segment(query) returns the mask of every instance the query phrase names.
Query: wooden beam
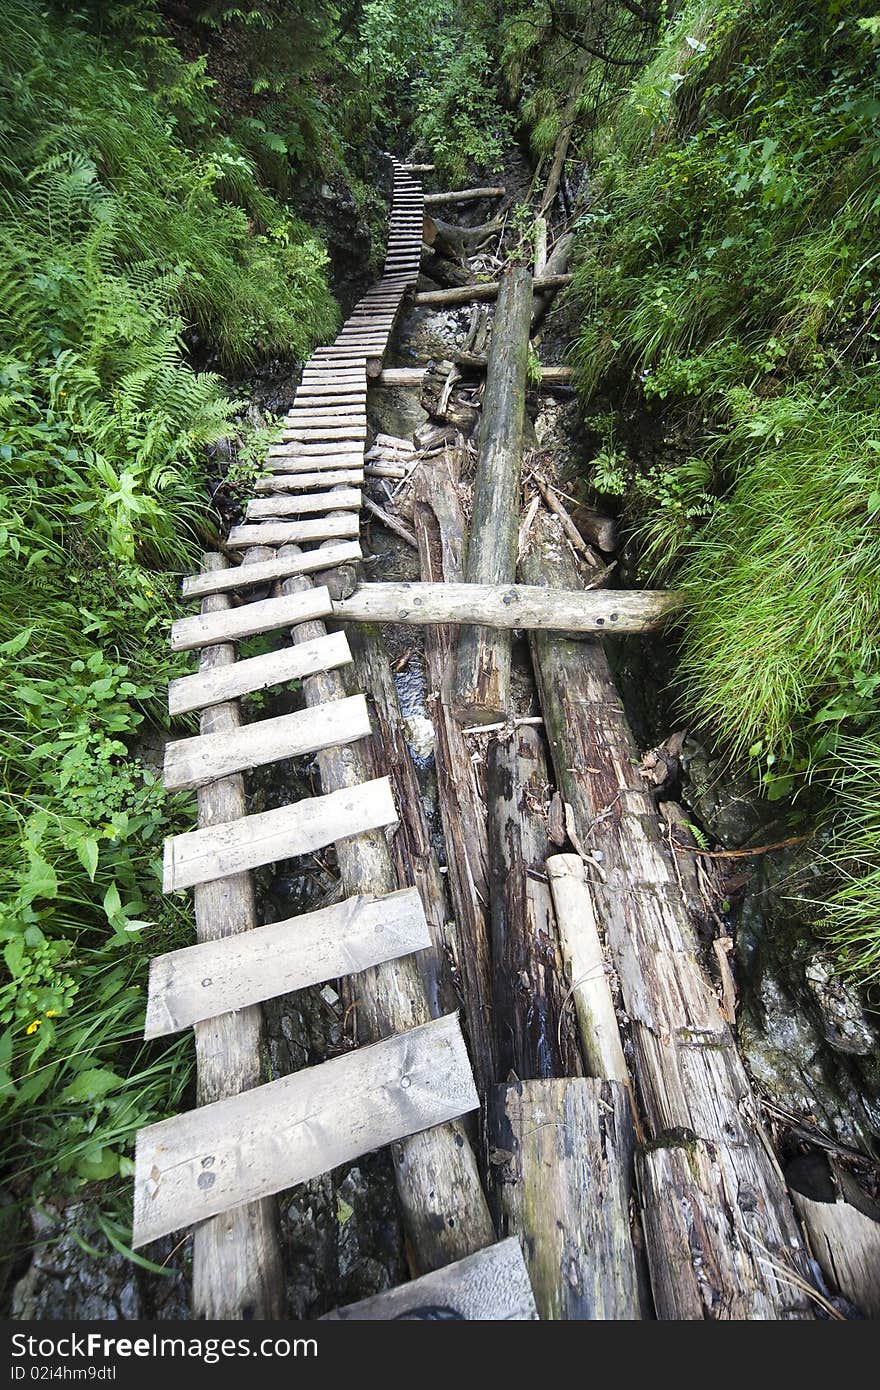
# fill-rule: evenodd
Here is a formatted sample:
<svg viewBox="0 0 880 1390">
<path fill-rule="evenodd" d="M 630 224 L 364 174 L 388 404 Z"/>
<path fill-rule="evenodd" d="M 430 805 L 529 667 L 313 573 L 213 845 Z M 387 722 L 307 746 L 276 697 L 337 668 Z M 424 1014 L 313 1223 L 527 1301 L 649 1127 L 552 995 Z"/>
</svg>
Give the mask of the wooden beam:
<svg viewBox="0 0 880 1390">
<path fill-rule="evenodd" d="M 334 510 L 360 510 L 362 495 L 359 489 L 341 487 L 336 490 L 313 492 L 305 496 L 283 496 L 259 498 L 248 502 L 245 514 L 247 521 L 315 513 L 324 513 Z"/>
<path fill-rule="evenodd" d="M 381 387 L 420 386 L 424 378 L 427 368 L 422 366 L 415 368 L 384 368 L 371 384 Z"/>
<path fill-rule="evenodd" d="M 416 306 L 453 306 L 478 301 L 490 301 L 498 299 L 500 281 L 489 281 L 447 289 L 419 292 L 414 295 L 413 301 Z M 534 292 L 547 291 L 555 291 L 571 283 L 573 276 L 568 274 L 530 278 L 531 288 Z"/>
<path fill-rule="evenodd" d="M 359 896 L 283 921 L 257 927 L 241 935 L 227 937 L 167 953 L 151 960 L 145 1038 L 149 1039 L 182 1030 L 204 1019 L 351 973 L 430 945 L 430 936 L 418 891 L 413 888 L 382 896 Z"/>
<path fill-rule="evenodd" d="M 459 204 L 493 198 L 499 198 L 504 196 L 506 191 L 503 186 L 486 186 L 447 192 L 428 193 L 424 195 L 423 202 L 425 207 L 440 206 L 447 204 Z"/>
<path fill-rule="evenodd" d="M 396 824 L 397 815 L 388 778 L 380 778 L 346 789 L 247 816 L 244 820 L 218 825 L 172 837 L 165 841 L 163 891 L 171 892 L 314 851 L 339 840 L 369 830 Z"/>
<path fill-rule="evenodd" d="M 303 756 L 328 746 L 348 744 L 370 735 L 370 721 L 364 697 L 359 694 L 312 709 L 294 711 L 277 717 L 259 720 L 239 729 L 168 742 L 165 747 L 163 781 L 167 791 L 191 790 L 222 777 L 288 758 Z"/>
<path fill-rule="evenodd" d="M 477 1253 L 409 1283 L 324 1314 L 321 1320 L 383 1321 L 440 1317 L 474 1321 L 536 1320 L 538 1315 L 519 1241 L 510 1238 L 487 1247 Z"/>
<path fill-rule="evenodd" d="M 352 659 L 345 633 L 339 632 L 329 634 L 297 647 L 285 647 L 220 668 L 201 670 L 195 674 L 172 681 L 169 686 L 169 714 L 178 716 L 291 681 L 348 664 Z"/>
<path fill-rule="evenodd" d="M 330 565 L 360 559 L 362 552 L 357 541 L 346 541 L 320 550 L 301 552 L 298 556 L 277 557 L 251 565 L 242 565 L 187 577 L 183 580 L 182 593 L 184 598 L 196 598 L 211 593 L 227 592 L 272 582 L 294 575 L 325 569 Z"/>
<path fill-rule="evenodd" d="M 358 536 L 360 527 L 358 513 L 345 513 L 296 522 L 266 522 L 236 526 L 230 531 L 227 544 L 233 548 L 248 547 L 253 545 L 276 546 L 287 544 Z"/>
<path fill-rule="evenodd" d="M 179 619 L 172 624 L 170 642 L 172 651 L 183 651 L 220 643 L 237 641 L 250 636 L 329 614 L 333 610 L 327 588 L 318 588 L 296 598 L 281 596 L 247 604 L 235 609 L 224 606 L 221 610 Z M 259 532 L 259 527 L 247 528 Z"/>
<path fill-rule="evenodd" d="M 516 629 L 578 632 L 605 635 L 641 633 L 656 630 L 664 619 L 680 609 L 683 597 L 674 591 L 625 590 L 607 591 L 563 590 L 546 587 L 509 584 L 389 582 L 360 585 L 350 597 L 332 604 L 333 616 L 344 621 L 396 623 L 422 625 L 478 623 L 503 632 Z"/>
<path fill-rule="evenodd" d="M 137 1247 L 241 1204 L 280 1192 L 392 1142 L 471 1111 L 479 1106 L 457 1017 L 451 1015 L 235 1096 L 144 1128 L 137 1134 L 133 1246 Z"/>
<path fill-rule="evenodd" d="M 355 469 L 341 469 L 336 472 L 324 471 L 296 474 L 274 474 L 257 479 L 253 490 L 259 494 L 345 485 L 362 485 L 364 478 L 363 467 Z"/>
</svg>

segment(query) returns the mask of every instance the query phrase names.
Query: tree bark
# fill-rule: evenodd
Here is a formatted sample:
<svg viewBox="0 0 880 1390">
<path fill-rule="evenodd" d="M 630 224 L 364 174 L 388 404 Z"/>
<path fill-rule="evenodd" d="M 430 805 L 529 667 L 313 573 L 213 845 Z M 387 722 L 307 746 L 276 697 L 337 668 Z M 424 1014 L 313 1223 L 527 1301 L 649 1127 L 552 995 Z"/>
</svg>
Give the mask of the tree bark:
<svg viewBox="0 0 880 1390">
<path fill-rule="evenodd" d="M 432 249 L 449 257 L 463 262 L 465 258 L 485 242 L 502 230 L 504 224 L 500 218 L 472 227 L 454 225 L 426 214 L 424 221 L 424 240 Z"/>
<path fill-rule="evenodd" d="M 515 574 L 519 519 L 519 501 L 532 279 L 527 267 L 512 267 L 505 275 L 495 317 L 480 430 L 480 447 L 472 501 L 472 517 L 465 574 L 469 583 L 499 584 L 513 581 Z M 490 722 L 506 715 L 509 701 L 510 673 L 510 638 L 505 634 L 479 627 L 466 630 L 459 639 L 455 696 L 455 714 L 468 722 Z"/>
<path fill-rule="evenodd" d="M 581 852 L 602 854 L 591 874 L 591 891 L 612 952 L 632 1030 L 636 1082 L 651 1147 L 640 1163 L 646 1230 L 657 1312 L 663 1318 L 802 1318 L 810 1315 L 808 1302 L 790 1277 L 793 1270 L 802 1279 L 807 1268 L 796 1222 L 778 1165 L 763 1129 L 735 1041 L 699 960 L 695 936 L 660 829 L 656 808 L 638 770 L 639 759 L 602 646 L 590 638 L 578 643 L 536 632 L 530 638 L 547 734 L 560 793 L 570 808 Z M 537 517 L 522 564 L 523 578 L 547 584 L 571 583 L 576 572 L 572 559 L 552 537 L 545 518 Z"/>
<path fill-rule="evenodd" d="M 428 207 L 449 204 L 459 204 L 493 198 L 503 197 L 506 191 L 503 186 L 487 186 L 448 192 L 429 193 L 424 195 L 424 205 Z"/>
<path fill-rule="evenodd" d="M 570 1009 L 566 1009 L 567 995 L 550 888 L 544 877 L 544 866 L 550 847 L 542 808 L 548 791 L 548 771 L 539 730 L 523 725 L 509 735 L 491 739 L 487 754 L 487 770 L 493 999 L 492 1017 L 500 1080 L 512 1073 L 521 1080 L 581 1075 L 583 1071 Z"/>
<path fill-rule="evenodd" d="M 417 306 L 454 306 L 476 301 L 492 301 L 499 297 L 502 281 L 477 282 L 456 288 L 415 293 L 413 301 Z M 524 272 L 528 277 L 530 287 L 534 287 L 536 295 L 546 294 L 551 298 L 555 292 L 569 284 L 573 277 L 567 273 L 549 273 L 533 280 L 529 272 Z M 493 326 L 493 338 L 496 331 Z"/>
</svg>

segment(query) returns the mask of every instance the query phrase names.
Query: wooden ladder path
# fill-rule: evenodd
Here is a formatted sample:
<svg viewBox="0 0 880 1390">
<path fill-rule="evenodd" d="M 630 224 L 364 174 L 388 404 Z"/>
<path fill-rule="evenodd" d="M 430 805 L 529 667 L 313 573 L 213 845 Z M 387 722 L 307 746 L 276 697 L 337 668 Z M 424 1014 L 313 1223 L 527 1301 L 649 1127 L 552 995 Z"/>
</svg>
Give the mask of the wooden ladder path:
<svg viewBox="0 0 880 1390">
<path fill-rule="evenodd" d="M 477 1108 L 479 1102 L 457 1015 L 429 1019 L 292 1075 L 266 1081 L 261 1056 L 261 1003 L 279 995 L 403 958 L 432 945 L 424 909 L 416 888 L 361 894 L 290 920 L 257 926 L 251 870 L 379 831 L 391 834 L 398 818 L 388 777 L 369 779 L 271 810 L 248 814 L 242 773 L 282 759 L 356 744 L 371 733 L 365 696 L 335 697 L 297 712 L 242 725 L 237 700 L 269 687 L 330 673 L 353 661 L 345 635 L 322 628 L 334 609 L 327 586 L 307 581 L 359 558 L 368 376 L 378 373 L 402 299 L 419 277 L 424 193 L 408 167 L 395 161 L 390 233 L 383 277 L 360 301 L 333 344 L 318 348 L 304 367 L 300 386 L 241 525 L 231 528 L 228 545 L 245 552 L 240 567 L 208 555 L 202 572 L 183 581 L 183 597 L 201 601 L 201 612 L 172 624 L 171 648 L 199 653 L 198 671 L 170 683 L 169 710 L 175 716 L 200 712 L 200 734 L 168 743 L 163 774 L 168 790 L 198 792 L 199 827 L 165 842 L 164 891 L 194 890 L 198 944 L 157 957 L 151 964 L 145 1036 L 151 1038 L 194 1027 L 198 1068 L 198 1107 L 140 1130 L 136 1144 L 133 1246 L 194 1226 L 194 1302 L 197 1316 L 279 1316 L 281 1275 L 272 1199 L 275 1194 L 379 1147 L 443 1125 Z M 480 1290 L 491 1290 L 491 1317 L 535 1317 L 534 1306 L 517 1242 L 496 1246 L 488 1214 L 464 1253 Z M 238 661 L 235 644 L 249 637 L 294 628 L 297 644 Z M 428 1017 L 418 1001 L 405 1002 L 400 1016 Z M 372 1307 L 366 1316 L 397 1316 L 398 1303 L 391 1299 L 386 1315 Z M 425 1182 L 442 1183 L 442 1167 Z"/>
</svg>

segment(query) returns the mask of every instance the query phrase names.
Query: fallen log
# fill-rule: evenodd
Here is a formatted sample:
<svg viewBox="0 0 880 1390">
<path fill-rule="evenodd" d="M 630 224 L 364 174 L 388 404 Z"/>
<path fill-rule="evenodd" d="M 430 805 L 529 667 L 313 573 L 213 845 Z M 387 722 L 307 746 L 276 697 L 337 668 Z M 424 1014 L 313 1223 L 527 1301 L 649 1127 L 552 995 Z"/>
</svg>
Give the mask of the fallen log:
<svg viewBox="0 0 880 1390">
<path fill-rule="evenodd" d="M 420 386 L 426 370 L 425 366 L 414 368 L 385 368 L 374 379 L 374 385 L 381 387 Z"/>
<path fill-rule="evenodd" d="M 595 633 L 607 635 L 641 633 L 656 630 L 666 617 L 681 609 L 682 596 L 673 591 L 603 591 L 576 589 L 566 590 L 516 584 L 446 583 L 439 585 L 412 582 L 362 583 L 349 598 L 334 604 L 334 616 L 345 621 L 372 622 L 386 621 L 430 626 L 436 624 L 477 624 L 500 632 L 518 629 Z"/>
<path fill-rule="evenodd" d="M 420 265 L 421 273 L 440 288 L 452 288 L 464 286 L 472 282 L 472 276 L 458 262 L 437 254 L 429 247 L 423 247 Z"/>
<path fill-rule="evenodd" d="M 546 366 L 541 368 L 540 379 L 537 384 L 530 382 L 529 389 L 550 389 L 570 386 L 573 378 L 573 369 L 566 366 Z M 470 352 L 463 350 L 453 352 L 453 360 L 458 365 L 476 371 L 485 371 L 487 366 L 487 358 L 485 354 Z"/>
<path fill-rule="evenodd" d="M 531 329 L 532 337 L 536 334 L 559 288 L 571 281 L 572 277 L 568 272 L 574 245 L 574 233 L 565 233 L 556 242 L 546 262 L 541 276 L 535 278 L 534 286 L 535 290 Z"/>
<path fill-rule="evenodd" d="M 577 116 L 578 105 L 582 92 L 584 79 L 590 60 L 590 54 L 585 51 L 578 60 L 561 115 L 560 128 L 555 145 L 551 166 L 540 209 L 541 214 L 545 214 L 550 208 L 559 190 L 572 133 Z"/>
<path fill-rule="evenodd" d="M 264 1198 L 233 1208 L 196 1225 L 193 1232 L 193 1313 L 196 1318 L 241 1320 L 282 1318 L 284 1289 L 276 1199 Z M 197 1071 L 197 1102 L 200 1107 L 260 1086 L 264 1080 L 265 1044 L 261 1006 L 253 1005 L 194 1024 Z M 247 931 L 258 925 L 252 874 L 247 872 L 199 885 L 193 890 L 197 942 Z M 243 774 L 237 773 L 213 782 L 197 792 L 200 829 L 245 817 L 247 809 Z M 200 717 L 200 734 L 230 732 L 242 726 L 238 703 L 230 700 L 205 710 Z M 201 673 L 233 665 L 237 657 L 233 642 L 202 648 L 199 667 Z M 203 598 L 202 613 L 220 612 L 232 606 L 229 594 L 216 594 Z M 229 568 L 222 555 L 206 554 L 203 573 Z M 256 549 L 245 555 L 243 564 L 271 558 L 274 552 Z"/>
<path fill-rule="evenodd" d="M 451 203 L 457 204 L 503 197 L 507 191 L 501 186 L 469 188 L 457 191 L 429 193 L 424 195 L 424 203 L 425 207 L 440 206 Z"/>
<path fill-rule="evenodd" d="M 447 879 L 458 929 L 456 962 L 462 981 L 462 1003 L 472 1063 L 481 1095 L 497 1078 L 491 1022 L 491 966 L 488 919 L 487 818 L 479 766 L 471 760 L 472 748 L 452 713 L 452 682 L 454 670 L 455 629 L 441 625 L 425 628 L 424 640 L 429 709 L 435 726 L 435 760 L 440 811 L 447 854 Z M 425 580 L 439 588 L 462 578 L 465 524 L 456 489 L 457 480 L 449 457 L 443 456 L 429 469 L 421 469 L 415 477 L 413 519 L 419 546 L 421 572 Z"/>
<path fill-rule="evenodd" d="M 472 499 L 472 515 L 465 573 L 469 583 L 504 584 L 515 579 L 519 513 L 519 501 L 532 279 L 529 269 L 514 265 L 503 276 L 491 345 L 480 430 L 479 454 Z M 473 627 L 461 635 L 458 646 L 454 713 L 466 722 L 487 722 L 507 715 L 510 680 L 510 638 L 485 627 Z"/>
<path fill-rule="evenodd" d="M 384 526 L 413 548 L 417 548 L 417 542 L 414 535 L 407 526 L 368 498 L 364 496 L 363 503 L 366 510 Z"/>
<path fill-rule="evenodd" d="M 431 248 L 463 263 L 467 257 L 493 236 L 502 231 L 504 224 L 500 218 L 472 227 L 453 225 L 425 213 L 423 240 Z"/>
<path fill-rule="evenodd" d="M 473 1153 L 461 1122 L 453 1121 L 399 1141 L 392 1146 L 395 1178 L 414 1271 L 417 1275 L 441 1267 L 494 1242 L 495 1234 Z M 357 999 L 356 1024 L 359 1038 L 375 1041 L 429 1021 L 430 1012 L 417 961 L 410 955 L 359 973 L 355 986 Z M 346 896 L 394 891 L 398 886 L 396 870 L 384 832 L 367 832 L 339 842 L 336 847 L 337 863 Z M 357 744 L 323 750 L 316 759 L 325 793 L 370 781 L 369 763 Z M 347 691 L 338 671 L 330 671 L 303 679 L 302 687 L 306 705 L 312 706 L 343 697 Z M 292 632 L 294 643 L 311 641 L 327 632 L 323 622 L 300 623 Z M 299 592 L 310 581 L 295 578 L 282 585 L 285 592 Z"/>
<path fill-rule="evenodd" d="M 699 959 L 699 947 L 659 825 L 654 799 L 638 771 L 639 758 L 602 644 L 533 632 L 530 639 L 542 709 L 560 796 L 568 804 L 580 851 L 602 855 L 591 875 L 591 894 L 610 947 L 632 1033 L 635 1081 L 650 1145 L 637 1164 L 655 1304 L 660 1318 L 765 1319 L 810 1317 L 810 1305 L 798 1284 L 808 1273 L 797 1224 L 778 1164 L 765 1134 L 735 1040 Z M 537 515 L 521 565 L 522 577 L 536 584 L 570 583 L 577 572 L 573 558 L 553 535 L 551 517 Z"/>
<path fill-rule="evenodd" d="M 558 517 L 569 540 L 577 552 L 581 554 L 591 567 L 598 568 L 602 562 L 601 558 L 585 540 L 578 529 L 568 511 L 554 490 L 540 474 L 534 474 L 534 481 L 546 505 Z"/>
<path fill-rule="evenodd" d="M 599 936 L 590 885 L 585 873 L 583 862 L 578 855 L 556 854 L 546 858 L 546 869 L 554 904 L 561 950 L 575 1005 L 588 1075 L 615 1081 L 632 1091 L 606 968 L 605 956 Z"/>
<path fill-rule="evenodd" d="M 631 1233 L 632 1165 L 634 1138 L 629 1097 L 624 1086 L 592 1077 L 521 1082 L 492 1088 L 489 1097 L 488 1124 L 495 1199 L 504 1234 L 520 1236 L 540 1318 L 544 1320 L 637 1320 L 648 1315 L 642 1293 L 643 1277 Z"/>
<path fill-rule="evenodd" d="M 491 301 L 498 298 L 500 281 L 486 281 L 460 287 L 415 293 L 413 301 L 416 305 L 453 306 L 478 301 Z M 570 283 L 573 277 L 571 274 L 550 274 L 534 279 L 528 274 L 529 280 L 535 291 L 554 292 Z"/>
<path fill-rule="evenodd" d="M 566 990 L 551 891 L 543 872 L 550 846 L 542 808 L 548 785 L 548 773 L 540 731 L 526 724 L 506 736 L 491 739 L 487 752 L 487 797 L 489 817 L 489 879 L 493 985 L 492 1017 L 499 1078 L 506 1079 L 511 1072 L 521 1080 L 581 1075 L 583 1070 L 570 1011 L 566 1011 Z"/>
<path fill-rule="evenodd" d="M 840 1293 L 866 1318 L 880 1318 L 880 1211 L 841 1166 L 830 1168 L 826 1156 L 813 1153 L 793 1160 L 786 1169 L 786 1176 L 796 1208 L 804 1225 L 812 1252 L 832 1288 Z"/>
</svg>

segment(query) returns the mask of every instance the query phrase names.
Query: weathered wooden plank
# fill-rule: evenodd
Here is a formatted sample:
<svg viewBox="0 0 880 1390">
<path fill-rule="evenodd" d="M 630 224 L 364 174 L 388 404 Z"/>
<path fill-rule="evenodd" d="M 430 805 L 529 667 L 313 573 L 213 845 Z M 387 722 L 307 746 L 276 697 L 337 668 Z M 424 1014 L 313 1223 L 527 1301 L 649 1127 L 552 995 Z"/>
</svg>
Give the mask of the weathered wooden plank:
<svg viewBox="0 0 880 1390">
<path fill-rule="evenodd" d="M 435 1126 L 479 1107 L 457 1016 L 448 1015 L 413 1030 L 290 1075 L 246 1093 L 141 1129 L 136 1146 L 134 1245 L 139 1246 L 239 1204 L 279 1192 L 401 1138 Z"/>
<path fill-rule="evenodd" d="M 430 935 L 418 890 L 412 887 L 379 897 L 363 895 L 296 917 L 252 929 L 241 936 L 232 936 L 166 953 L 151 960 L 145 1034 L 148 1039 L 182 1030 L 201 1020 L 364 969 L 430 945 Z"/>
<path fill-rule="evenodd" d="M 232 591 L 322 569 L 361 558 L 359 542 L 345 541 L 316 551 L 304 552 L 297 556 L 279 557 L 245 566 L 234 566 L 225 570 L 214 571 L 188 577 L 183 580 L 182 593 L 185 598 L 201 597 L 207 594 Z"/>
<path fill-rule="evenodd" d="M 443 1317 L 474 1321 L 536 1320 L 538 1315 L 519 1241 L 512 1237 L 483 1249 L 470 1256 L 406 1284 L 325 1314 L 321 1320 L 354 1320 L 375 1321 L 440 1317 L 439 1313 L 430 1311 L 441 1309 Z"/>
<path fill-rule="evenodd" d="M 269 493 L 290 490 L 306 490 L 312 488 L 330 487 L 348 484 L 362 484 L 364 479 L 363 467 L 355 469 L 332 470 L 298 474 L 277 474 L 257 479 L 254 485 L 255 493 Z"/>
<path fill-rule="evenodd" d="M 398 582 L 360 585 L 352 596 L 334 605 L 334 615 L 346 621 L 389 622 L 420 625 L 476 623 L 500 629 L 530 629 L 596 633 L 608 635 L 651 631 L 681 606 L 681 596 L 671 591 L 607 591 L 559 590 L 537 586 L 477 584 Z"/>
<path fill-rule="evenodd" d="M 408 386 L 419 386 L 423 381 L 426 371 L 425 366 L 415 368 L 385 368 L 375 380 L 375 385 L 381 387 Z"/>
<path fill-rule="evenodd" d="M 397 814 L 388 778 L 379 778 L 356 786 L 253 815 L 239 821 L 219 825 L 169 838 L 165 843 L 163 889 L 167 893 L 310 852 L 358 833 L 396 824 Z"/>
<path fill-rule="evenodd" d="M 451 306 L 474 301 L 490 301 L 499 297 L 499 282 L 483 282 L 459 287 L 417 293 L 414 297 L 414 303 L 418 305 Z M 536 276 L 533 281 L 533 287 L 535 291 L 557 290 L 570 284 L 573 277 L 571 274 Z"/>
<path fill-rule="evenodd" d="M 249 502 L 246 509 L 246 521 L 313 513 L 323 513 L 336 510 L 360 510 L 362 495 L 359 489 L 341 488 L 337 491 L 329 490 L 302 496 L 281 496 L 255 499 Z"/>
<path fill-rule="evenodd" d="M 520 1236 L 541 1320 L 631 1320 L 645 1317 L 641 1294 L 641 1275 L 631 1235 L 632 1168 L 634 1140 L 629 1093 L 619 1085 L 590 1077 L 524 1081 L 492 1088 L 489 1095 L 489 1141 L 495 1153 L 496 1190 L 507 1233 Z"/>
<path fill-rule="evenodd" d="M 173 651 L 190 650 L 220 642 L 231 642 L 298 622 L 325 616 L 332 612 L 329 594 L 326 588 L 317 588 L 306 594 L 298 595 L 299 603 L 294 602 L 294 596 L 281 596 L 243 605 L 238 608 L 178 619 L 172 624 L 170 642 Z M 261 543 L 254 536 L 253 543 Z"/>
<path fill-rule="evenodd" d="M 219 668 L 204 671 L 172 681 L 169 686 L 169 713 L 174 716 L 205 708 L 289 681 L 303 678 L 320 671 L 328 671 L 349 663 L 353 659 L 344 632 L 332 633 L 296 647 L 286 647 Z"/>
<path fill-rule="evenodd" d="M 459 204 L 486 199 L 503 197 L 506 191 L 504 187 L 498 186 L 469 188 L 461 190 L 424 194 L 423 199 L 424 206 L 437 206 L 450 203 Z"/>
<path fill-rule="evenodd" d="M 347 744 L 370 735 L 370 722 L 364 695 L 358 694 L 311 709 L 300 710 L 255 722 L 230 732 L 216 733 L 172 741 L 165 746 L 163 778 L 166 790 L 190 790 L 231 774 L 287 758 L 302 756 L 327 747 Z"/>
<path fill-rule="evenodd" d="M 349 471 L 363 466 L 363 451 L 335 450 L 331 452 L 323 452 L 317 456 L 313 454 L 302 455 L 295 451 L 279 448 L 271 451 L 263 467 L 270 472 L 282 472 L 287 474 L 328 470 L 333 471 Z"/>
<path fill-rule="evenodd" d="M 317 407 L 304 407 L 290 411 L 285 418 L 285 429 L 306 427 L 311 428 L 344 423 L 365 424 L 365 407 L 357 402 L 345 408 L 332 398 L 330 401 Z"/>
<path fill-rule="evenodd" d="M 358 513 L 332 515 L 302 522 L 268 522 L 243 525 L 232 528 L 227 542 L 230 547 L 236 548 L 258 545 L 274 546 L 292 543 L 357 536 L 359 532 L 359 520 Z"/>
<path fill-rule="evenodd" d="M 353 441 L 366 440 L 367 426 L 354 420 L 349 424 L 322 424 L 311 427 L 284 427 L 281 432 L 281 441 L 302 442 Z"/>
</svg>

